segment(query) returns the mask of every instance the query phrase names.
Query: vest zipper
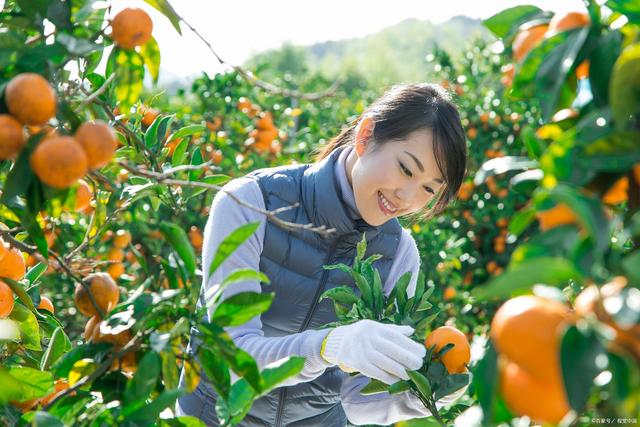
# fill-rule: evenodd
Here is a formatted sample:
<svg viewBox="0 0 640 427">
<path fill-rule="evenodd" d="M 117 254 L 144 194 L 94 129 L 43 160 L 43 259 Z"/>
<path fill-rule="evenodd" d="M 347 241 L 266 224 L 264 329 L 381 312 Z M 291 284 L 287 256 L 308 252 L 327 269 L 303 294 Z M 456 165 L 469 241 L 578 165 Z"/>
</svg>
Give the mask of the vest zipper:
<svg viewBox="0 0 640 427">
<path fill-rule="evenodd" d="M 318 305 L 318 299 L 324 290 L 328 276 L 329 270 L 323 269 L 323 270 L 319 285 L 314 296 L 313 302 L 301 327 L 299 328 L 298 333 L 302 332 L 307 328 Z M 286 387 L 281 387 L 275 422 L 275 427 L 281 427 L 281 420 L 284 407 L 284 401 L 286 398 Z M 327 265 L 331 263 L 333 259 L 333 253 L 338 245 L 344 238 L 338 239 L 330 246 L 327 256 L 323 265 Z"/>
</svg>

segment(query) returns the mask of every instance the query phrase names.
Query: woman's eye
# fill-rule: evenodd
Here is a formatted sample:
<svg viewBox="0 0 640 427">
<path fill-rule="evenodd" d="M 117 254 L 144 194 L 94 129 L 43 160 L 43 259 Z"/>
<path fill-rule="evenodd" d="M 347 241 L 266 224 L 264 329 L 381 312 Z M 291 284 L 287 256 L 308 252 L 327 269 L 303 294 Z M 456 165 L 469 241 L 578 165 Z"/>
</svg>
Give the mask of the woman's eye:
<svg viewBox="0 0 640 427">
<path fill-rule="evenodd" d="M 405 167 L 403 163 L 400 162 L 400 165 L 403 172 L 404 173 L 408 176 L 411 177 L 412 175 L 412 173 Z"/>
<path fill-rule="evenodd" d="M 435 194 L 435 191 L 430 187 L 424 187 L 424 189 L 428 192 L 432 194 Z"/>
</svg>

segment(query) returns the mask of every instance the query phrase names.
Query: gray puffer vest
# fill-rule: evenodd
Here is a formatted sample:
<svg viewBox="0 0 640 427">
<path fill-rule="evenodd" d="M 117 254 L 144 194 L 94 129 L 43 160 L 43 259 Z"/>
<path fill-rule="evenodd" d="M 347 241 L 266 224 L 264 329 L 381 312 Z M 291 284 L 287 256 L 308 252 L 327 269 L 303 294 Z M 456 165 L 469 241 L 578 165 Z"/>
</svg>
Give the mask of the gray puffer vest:
<svg viewBox="0 0 640 427">
<path fill-rule="evenodd" d="M 257 181 L 263 194 L 266 209 L 270 211 L 299 203 L 298 207 L 278 214 L 284 220 L 300 224 L 324 225 L 337 231 L 326 238 L 305 230 L 290 232 L 267 221 L 259 269 L 271 279 L 270 285 L 262 284 L 265 292 L 275 292 L 272 306 L 261 317 L 265 337 L 279 337 L 321 327 L 325 324 L 337 320 L 331 301 L 318 302 L 320 295 L 328 289 L 345 284 L 355 287 L 351 278 L 339 270 L 324 270 L 323 265 L 341 263 L 351 265 L 355 256 L 356 246 L 365 232 L 367 243 L 367 257 L 375 253 L 383 255 L 375 264 L 385 282 L 388 275 L 401 237 L 401 227 L 395 218 L 378 227 L 372 227 L 362 220 L 353 220 L 343 199 L 334 171 L 341 147 L 318 163 L 277 167 L 258 170 L 247 175 Z M 348 424 L 340 402 L 340 388 L 346 374 L 336 367 L 331 367 L 313 381 L 276 389 L 255 401 L 247 417 L 242 421 L 241 426 L 305 426 L 340 427 Z M 208 425 L 215 425 L 215 392 L 205 379 L 193 394 L 181 398 L 180 405 L 189 414 L 202 417 Z M 197 395 L 207 409 L 197 414 L 184 407 L 193 398 Z"/>
</svg>

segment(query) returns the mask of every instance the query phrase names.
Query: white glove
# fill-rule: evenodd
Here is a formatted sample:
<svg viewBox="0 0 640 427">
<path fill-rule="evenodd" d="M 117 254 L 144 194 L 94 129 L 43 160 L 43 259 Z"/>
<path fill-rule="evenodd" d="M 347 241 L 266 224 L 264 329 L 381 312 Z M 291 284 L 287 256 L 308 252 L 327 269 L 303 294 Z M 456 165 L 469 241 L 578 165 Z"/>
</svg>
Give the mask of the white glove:
<svg viewBox="0 0 640 427">
<path fill-rule="evenodd" d="M 337 327 L 328 334 L 322 355 L 328 362 L 338 366 L 346 372 L 359 372 L 368 377 L 376 379 L 388 384 L 392 384 L 400 380 L 409 380 L 406 370 L 418 370 L 422 365 L 426 351 L 425 347 L 409 338 L 414 330 L 409 326 L 401 326 L 381 323 L 370 320 L 362 320 L 352 324 Z"/>
</svg>

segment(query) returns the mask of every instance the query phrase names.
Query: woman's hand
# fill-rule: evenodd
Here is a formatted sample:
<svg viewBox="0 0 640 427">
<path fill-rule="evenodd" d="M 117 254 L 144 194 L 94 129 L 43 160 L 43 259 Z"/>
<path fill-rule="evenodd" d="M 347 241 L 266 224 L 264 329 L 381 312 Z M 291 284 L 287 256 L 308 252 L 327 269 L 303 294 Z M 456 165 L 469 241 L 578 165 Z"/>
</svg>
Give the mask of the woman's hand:
<svg viewBox="0 0 640 427">
<path fill-rule="evenodd" d="M 381 323 L 370 320 L 362 320 L 352 324 L 337 327 L 328 334 L 322 354 L 324 359 L 347 372 L 359 372 L 368 377 L 390 384 L 403 380 L 409 380 L 406 370 L 417 370 L 422 366 L 426 348 L 408 337 L 415 331 L 409 326 L 401 326 Z"/>
</svg>

